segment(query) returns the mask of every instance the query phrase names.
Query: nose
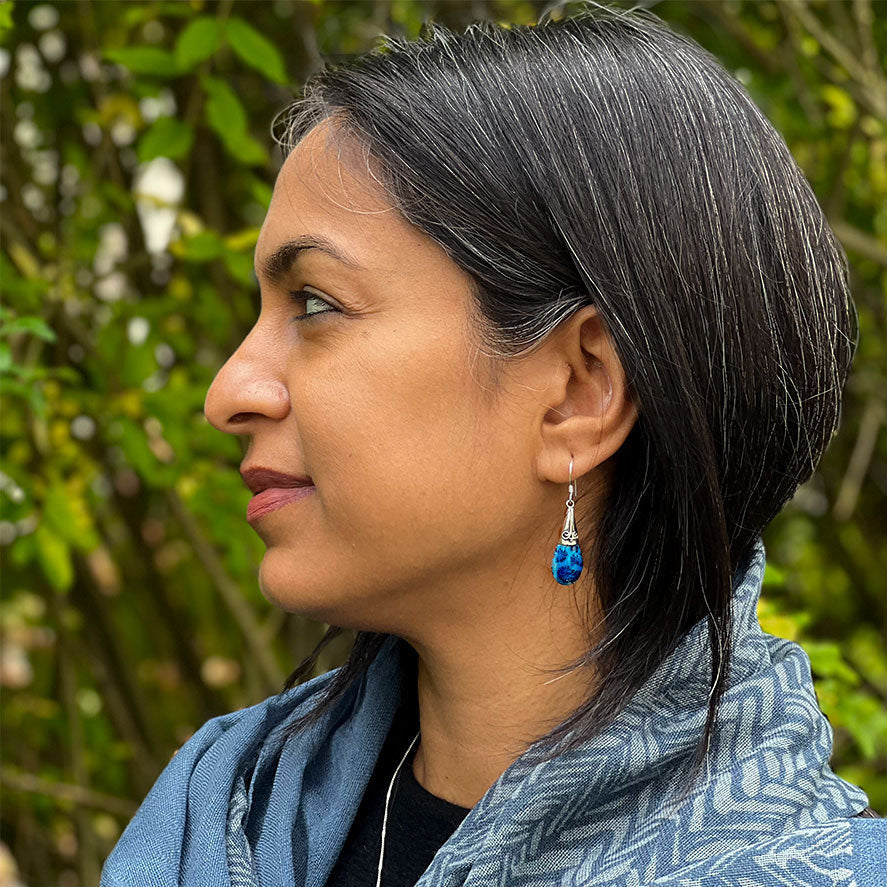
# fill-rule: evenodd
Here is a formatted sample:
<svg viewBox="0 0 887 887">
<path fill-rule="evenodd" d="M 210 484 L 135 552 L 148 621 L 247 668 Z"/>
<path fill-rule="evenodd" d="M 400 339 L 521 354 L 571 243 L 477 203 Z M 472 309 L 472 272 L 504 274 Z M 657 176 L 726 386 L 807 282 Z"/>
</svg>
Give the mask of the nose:
<svg viewBox="0 0 887 887">
<path fill-rule="evenodd" d="M 233 434 L 253 434 L 263 418 L 279 420 L 286 417 L 291 409 L 287 388 L 275 368 L 277 363 L 269 359 L 269 354 L 273 355 L 273 349 L 256 347 L 256 338 L 251 332 L 217 373 L 206 395 L 203 412 L 210 424 L 220 431 Z"/>
</svg>

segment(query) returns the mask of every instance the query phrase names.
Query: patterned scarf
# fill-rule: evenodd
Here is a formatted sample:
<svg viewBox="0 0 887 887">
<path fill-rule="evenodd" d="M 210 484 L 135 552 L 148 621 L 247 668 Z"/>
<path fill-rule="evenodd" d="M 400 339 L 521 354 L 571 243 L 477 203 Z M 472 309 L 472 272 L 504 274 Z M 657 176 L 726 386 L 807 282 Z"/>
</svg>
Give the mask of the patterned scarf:
<svg viewBox="0 0 887 887">
<path fill-rule="evenodd" d="M 733 580 L 733 667 L 705 770 L 688 796 L 676 804 L 677 791 L 705 722 L 710 649 L 705 621 L 696 624 L 607 729 L 577 749 L 540 764 L 519 757 L 484 795 L 441 848 L 416 887 L 458 887 L 586 885 L 622 887 L 695 885 L 764 886 L 887 884 L 880 848 L 887 847 L 887 820 L 849 819 L 869 804 L 864 790 L 836 776 L 828 766 L 834 734 L 815 697 L 808 657 L 799 644 L 764 633 L 756 617 L 766 558 L 759 537 L 745 566 Z M 208 721 L 172 758 L 107 859 L 100 887 L 322 887 L 342 847 L 394 715 L 404 684 L 403 641 L 391 636 L 359 683 L 320 721 L 285 742 L 281 734 L 289 720 L 315 703 L 332 672 L 255 705 Z"/>
</svg>

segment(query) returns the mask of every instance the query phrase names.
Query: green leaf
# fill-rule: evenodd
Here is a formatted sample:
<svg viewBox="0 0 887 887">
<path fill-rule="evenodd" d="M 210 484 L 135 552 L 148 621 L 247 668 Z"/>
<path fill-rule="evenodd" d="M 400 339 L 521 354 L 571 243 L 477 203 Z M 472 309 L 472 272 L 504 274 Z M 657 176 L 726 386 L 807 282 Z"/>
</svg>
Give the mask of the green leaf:
<svg viewBox="0 0 887 887">
<path fill-rule="evenodd" d="M 272 196 L 272 188 L 265 182 L 255 177 L 250 184 L 249 191 L 250 194 L 266 211 L 270 204 Z"/>
<path fill-rule="evenodd" d="M 8 323 L 4 323 L 0 330 L 0 336 L 4 337 L 17 333 L 24 332 L 28 332 L 48 342 L 55 342 L 57 337 L 55 332 L 40 318 L 32 316 L 20 317 Z"/>
<path fill-rule="evenodd" d="M 178 36 L 175 48 L 175 59 L 180 72 L 187 72 L 201 62 L 213 55 L 219 46 L 222 30 L 219 22 L 216 18 L 209 16 L 199 16 L 188 23 Z"/>
<path fill-rule="evenodd" d="M 188 124 L 173 117 L 161 117 L 143 134 L 138 144 L 137 153 L 140 162 L 146 162 L 159 156 L 163 156 L 175 160 L 180 159 L 187 155 L 193 145 L 194 135 L 193 129 Z"/>
<path fill-rule="evenodd" d="M 171 77 L 176 76 L 179 72 L 175 56 L 170 52 L 157 47 L 142 45 L 144 46 L 125 47 L 105 50 L 104 55 L 107 59 L 122 65 L 134 73 Z"/>
<path fill-rule="evenodd" d="M 69 547 L 64 539 L 54 533 L 45 523 L 41 523 L 34 532 L 37 551 L 37 558 L 47 579 L 52 587 L 57 591 L 63 592 L 69 589 L 73 581 L 73 569 Z"/>
<path fill-rule="evenodd" d="M 769 561 L 765 563 L 765 568 L 763 582 L 764 586 L 784 586 L 786 579 L 786 572 L 774 564 Z"/>
<path fill-rule="evenodd" d="M 854 686 L 859 683 L 859 677 L 853 669 L 843 658 L 840 648 L 835 642 L 806 640 L 802 645 L 810 660 L 813 672 L 824 678 L 834 678 L 844 683 Z"/>
<path fill-rule="evenodd" d="M 16 566 L 20 568 L 24 567 L 30 563 L 34 558 L 37 552 L 36 533 L 30 533 L 23 536 L 18 536 L 14 541 L 9 551 L 9 561 Z"/>
<path fill-rule="evenodd" d="M 149 485 L 155 487 L 170 483 L 175 473 L 174 469 L 159 463 L 150 446 L 145 431 L 133 421 L 127 418 L 119 418 L 119 443 L 125 455 L 126 459 L 142 480 Z"/>
<path fill-rule="evenodd" d="M 4 343 L 0 343 L 0 373 L 7 372 L 11 369 L 13 363 L 11 350 L 8 344 Z"/>
<path fill-rule="evenodd" d="M 146 379 L 156 371 L 157 365 L 153 347 L 150 339 L 143 344 L 138 346 L 130 345 L 121 356 L 119 363 L 118 377 L 125 386 L 135 389 L 140 388 Z"/>
<path fill-rule="evenodd" d="M 219 257 L 224 252 L 224 246 L 222 240 L 216 232 L 207 230 L 188 238 L 181 242 L 184 257 L 190 261 L 203 262 Z"/>
<path fill-rule="evenodd" d="M 267 163 L 268 157 L 266 149 L 247 133 L 247 117 L 245 109 L 236 94 L 226 82 L 213 77 L 205 76 L 200 79 L 208 96 L 205 106 L 206 121 L 219 137 L 228 152 L 240 162 L 249 165 L 261 165 Z"/>
<path fill-rule="evenodd" d="M 44 519 L 53 532 L 72 546 L 88 551 L 97 547 L 100 541 L 96 533 L 87 505 L 82 496 L 60 482 L 55 482 L 48 489 L 44 503 Z"/>
<path fill-rule="evenodd" d="M 130 28 L 141 23 L 155 15 L 154 10 L 150 7 L 146 5 L 137 5 L 132 3 L 123 11 L 122 21 L 126 28 Z"/>
<path fill-rule="evenodd" d="M 227 269 L 232 278 L 245 285 L 250 286 L 254 286 L 253 271 L 253 258 L 251 254 L 243 253 L 230 250 L 226 250 L 223 257 Z"/>
<path fill-rule="evenodd" d="M 226 143 L 226 147 L 234 158 L 249 166 L 262 165 L 268 163 L 268 155 L 264 146 L 251 136 L 244 133 L 240 138 L 231 138 Z"/>
<path fill-rule="evenodd" d="M 41 389 L 36 385 L 31 385 L 28 391 L 28 400 L 30 408 L 35 415 L 42 420 L 46 421 L 48 414 L 48 406 L 46 398 Z"/>
<path fill-rule="evenodd" d="M 231 17 L 226 24 L 226 33 L 229 43 L 236 54 L 248 65 L 254 68 L 273 81 L 282 84 L 288 82 L 283 59 L 276 46 L 243 19 L 236 17 Z"/>
<path fill-rule="evenodd" d="M 247 114 L 240 100 L 228 84 L 217 78 L 204 75 L 201 80 L 208 97 L 205 106 L 205 115 L 208 124 L 216 133 L 229 153 L 240 162 L 249 165 L 260 165 L 268 163 L 268 155 L 265 147 L 247 133 Z"/>
<path fill-rule="evenodd" d="M 229 140 L 242 137 L 246 131 L 247 115 L 239 99 L 229 85 L 220 79 L 205 75 L 201 77 L 201 82 L 208 97 L 205 107 L 205 112 L 207 123 L 227 145 Z"/>
</svg>

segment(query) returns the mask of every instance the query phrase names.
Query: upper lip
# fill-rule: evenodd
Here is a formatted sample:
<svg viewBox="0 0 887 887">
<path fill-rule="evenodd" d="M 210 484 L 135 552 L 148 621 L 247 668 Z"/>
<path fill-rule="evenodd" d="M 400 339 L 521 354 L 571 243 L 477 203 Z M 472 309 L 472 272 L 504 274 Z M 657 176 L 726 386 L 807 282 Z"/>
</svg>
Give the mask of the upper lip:
<svg viewBox="0 0 887 887">
<path fill-rule="evenodd" d="M 313 483 L 310 478 L 278 472 L 272 469 L 260 466 L 255 466 L 241 469 L 241 474 L 247 486 L 254 494 L 270 488 L 287 488 L 310 485 Z"/>
</svg>

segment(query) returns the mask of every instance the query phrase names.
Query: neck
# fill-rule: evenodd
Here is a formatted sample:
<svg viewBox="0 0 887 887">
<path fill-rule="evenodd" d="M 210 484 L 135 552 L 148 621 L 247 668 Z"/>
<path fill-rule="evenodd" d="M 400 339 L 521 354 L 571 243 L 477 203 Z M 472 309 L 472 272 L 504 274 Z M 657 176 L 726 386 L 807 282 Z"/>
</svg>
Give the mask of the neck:
<svg viewBox="0 0 887 887">
<path fill-rule="evenodd" d="M 421 736 L 412 764 L 415 778 L 428 792 L 459 806 L 472 808 L 506 769 L 536 740 L 567 717 L 590 693 L 593 678 L 587 668 L 564 674 L 545 671 L 575 658 L 588 648 L 587 632 L 574 605 L 572 590 L 557 588 L 565 593 L 540 605 L 546 594 L 528 596 L 537 603 L 523 607 L 516 600 L 466 627 L 465 623 L 444 633 L 446 642 L 438 645 L 410 641 L 418 653 L 417 690 Z"/>
</svg>

